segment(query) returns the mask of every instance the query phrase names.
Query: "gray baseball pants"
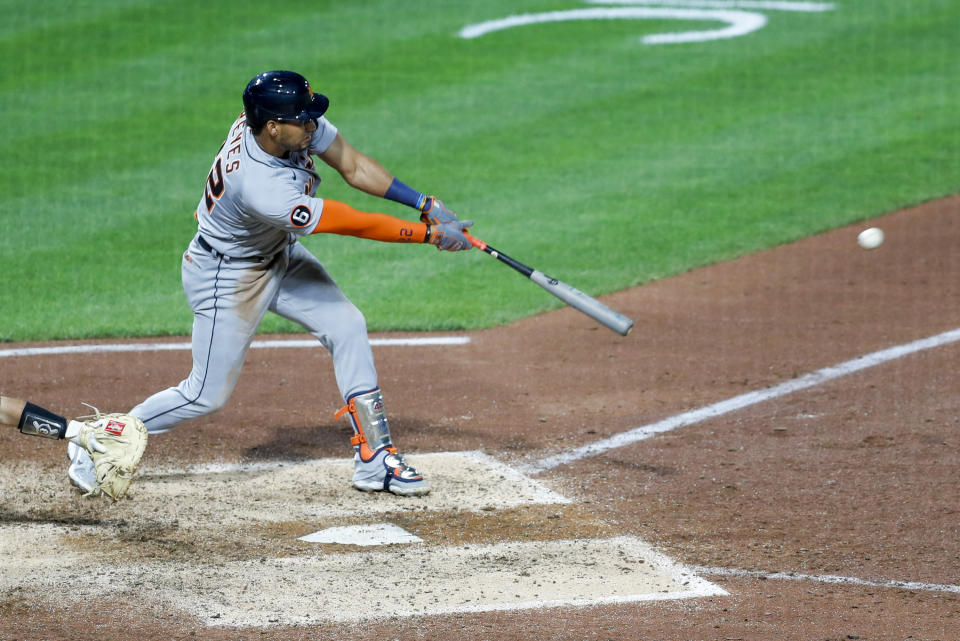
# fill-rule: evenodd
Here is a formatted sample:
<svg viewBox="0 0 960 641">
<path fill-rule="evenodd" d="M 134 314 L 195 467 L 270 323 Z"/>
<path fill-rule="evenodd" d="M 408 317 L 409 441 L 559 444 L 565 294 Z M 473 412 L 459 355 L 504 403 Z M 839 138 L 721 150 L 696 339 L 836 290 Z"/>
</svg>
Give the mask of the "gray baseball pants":
<svg viewBox="0 0 960 641">
<path fill-rule="evenodd" d="M 300 324 L 330 351 L 339 392 L 344 399 L 379 386 L 363 315 L 345 296 L 317 259 L 298 242 L 268 259 L 238 259 L 226 257 L 204 249 L 195 237 L 184 256 L 182 263 L 182 284 L 194 316 L 192 335 L 193 366 L 189 376 L 178 385 L 152 395 L 129 412 L 143 421 L 151 434 L 165 432 L 185 420 L 205 415 L 220 409 L 228 400 L 236 384 L 249 347 L 266 312 L 271 311 Z"/>
</svg>

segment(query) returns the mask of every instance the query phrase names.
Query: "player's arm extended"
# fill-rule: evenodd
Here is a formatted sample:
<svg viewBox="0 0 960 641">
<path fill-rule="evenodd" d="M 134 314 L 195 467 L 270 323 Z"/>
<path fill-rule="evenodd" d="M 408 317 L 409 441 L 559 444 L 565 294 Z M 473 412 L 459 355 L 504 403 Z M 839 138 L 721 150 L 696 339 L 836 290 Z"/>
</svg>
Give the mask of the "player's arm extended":
<svg viewBox="0 0 960 641">
<path fill-rule="evenodd" d="M 429 242 L 427 237 L 428 225 L 420 222 L 408 221 L 385 214 L 360 211 L 342 202 L 324 199 L 322 213 L 318 224 L 312 233 L 328 233 L 352 236 L 384 242 L 397 242 L 418 243 Z"/>
<path fill-rule="evenodd" d="M 470 249 L 472 245 L 465 234 L 465 229 L 473 224 L 471 220 L 436 224 L 409 221 L 384 214 L 359 211 L 342 202 L 325 199 L 320 219 L 312 233 L 330 233 L 352 236 L 385 242 L 430 243 L 443 250 L 456 251 Z"/>
</svg>

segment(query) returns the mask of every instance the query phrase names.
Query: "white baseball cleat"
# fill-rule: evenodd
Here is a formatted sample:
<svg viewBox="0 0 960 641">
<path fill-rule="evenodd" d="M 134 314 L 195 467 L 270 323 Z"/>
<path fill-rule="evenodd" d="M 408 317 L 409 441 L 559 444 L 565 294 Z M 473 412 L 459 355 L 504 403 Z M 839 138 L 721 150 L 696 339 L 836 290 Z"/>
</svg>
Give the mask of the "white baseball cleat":
<svg viewBox="0 0 960 641">
<path fill-rule="evenodd" d="M 72 484 L 89 494 L 95 491 L 97 486 L 95 466 L 88 452 L 83 448 L 70 441 L 68 444 L 68 456 L 71 462 L 68 471 L 68 476 Z"/>
<path fill-rule="evenodd" d="M 355 466 L 353 481 L 354 487 L 360 490 L 369 492 L 376 491 L 386 491 L 403 496 L 422 496 L 428 494 L 431 489 L 429 484 L 417 470 L 403 462 L 403 458 L 394 447 L 385 446 L 380 448 L 367 460 L 363 459 L 359 451 L 355 454 L 354 460 Z"/>
</svg>

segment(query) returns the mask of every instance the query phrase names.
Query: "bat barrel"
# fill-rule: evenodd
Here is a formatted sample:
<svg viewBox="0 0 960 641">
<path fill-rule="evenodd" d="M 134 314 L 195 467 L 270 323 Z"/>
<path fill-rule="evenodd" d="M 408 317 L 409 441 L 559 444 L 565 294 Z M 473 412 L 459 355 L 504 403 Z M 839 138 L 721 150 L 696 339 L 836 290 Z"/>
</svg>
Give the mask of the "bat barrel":
<svg viewBox="0 0 960 641">
<path fill-rule="evenodd" d="M 530 276 L 530 279 L 561 300 L 612 330 L 624 336 L 630 332 L 634 324 L 633 320 L 621 313 L 616 311 L 577 289 L 559 280 L 552 278 L 541 272 L 534 270 Z"/>
<path fill-rule="evenodd" d="M 500 252 L 486 243 L 470 235 L 466 234 L 473 246 L 489 254 L 535 282 L 551 294 L 612 330 L 624 336 L 632 330 L 633 320 L 603 304 L 586 294 L 567 284 L 546 275 Z"/>
</svg>

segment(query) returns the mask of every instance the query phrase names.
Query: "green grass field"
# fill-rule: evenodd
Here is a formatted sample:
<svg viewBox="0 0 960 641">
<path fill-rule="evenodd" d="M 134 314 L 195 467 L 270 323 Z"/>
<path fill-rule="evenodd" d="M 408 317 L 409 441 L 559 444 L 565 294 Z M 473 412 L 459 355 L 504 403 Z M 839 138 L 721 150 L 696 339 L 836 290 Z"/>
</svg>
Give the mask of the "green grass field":
<svg viewBox="0 0 960 641">
<path fill-rule="evenodd" d="M 1 0 L 0 56 L 7 61 L 0 82 L 0 111 L 7 126 L 0 170 L 3 272 L 0 341 L 89 337 L 188 334 L 192 318 L 179 282 L 180 255 L 196 229 L 192 216 L 213 157 L 240 108 L 241 90 L 252 75 L 271 68 L 296 69 L 332 99 L 328 115 L 350 142 L 376 158 L 408 184 L 441 197 L 493 245 L 594 295 L 619 290 L 960 191 L 958 3 L 951 0 L 839 0 L 829 12 L 755 9 L 769 18 L 765 27 L 743 37 L 689 44 L 645 45 L 644 34 L 718 28 L 716 21 L 596 20 L 522 26 L 467 40 L 456 35 L 467 24 L 518 14 L 597 7 L 582 1 L 450 2 L 441 0 L 286 3 L 99 0 L 70 2 Z M 315 236 L 305 240 L 368 319 L 372 331 L 473 328 L 496 325 L 559 306 L 560 302 L 480 252 L 442 254 L 427 247 L 396 246 L 334 236 Z M 413 210 L 352 191 L 329 169 L 319 194 L 365 209 L 413 218 Z M 262 331 L 297 331 L 297 327 L 269 316 Z"/>
</svg>

